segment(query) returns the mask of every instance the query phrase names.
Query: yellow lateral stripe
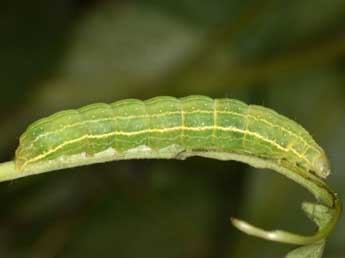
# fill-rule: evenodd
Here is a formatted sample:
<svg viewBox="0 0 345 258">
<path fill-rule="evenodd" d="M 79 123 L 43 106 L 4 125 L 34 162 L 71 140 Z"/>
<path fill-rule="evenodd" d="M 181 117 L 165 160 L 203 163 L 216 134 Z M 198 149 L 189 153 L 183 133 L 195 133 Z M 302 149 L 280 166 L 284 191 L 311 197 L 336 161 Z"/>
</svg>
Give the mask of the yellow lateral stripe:
<svg viewBox="0 0 345 258">
<path fill-rule="evenodd" d="M 304 156 L 300 154 L 292 148 L 288 149 L 283 147 L 274 141 L 266 138 L 257 133 L 246 130 L 239 129 L 235 127 L 223 127 L 217 126 L 215 129 L 213 126 L 197 127 L 186 127 L 178 126 L 180 127 L 175 127 L 160 129 L 147 129 L 139 131 L 133 132 L 113 132 L 101 135 L 84 135 L 81 137 L 71 140 L 65 142 L 46 152 L 24 162 L 22 169 L 29 164 L 37 161 L 43 159 L 49 155 L 61 149 L 65 146 L 71 144 L 81 141 L 85 139 L 97 139 L 106 138 L 111 136 L 120 135 L 131 136 L 146 133 L 162 133 L 181 130 L 194 131 L 218 130 L 230 132 L 238 132 L 244 134 L 248 134 L 257 138 L 272 145 L 281 150 L 286 152 L 290 151 L 294 152 L 297 156 L 305 161 L 310 164 L 309 160 L 307 160 Z"/>
<path fill-rule="evenodd" d="M 197 110 L 188 112 L 183 111 L 182 118 L 184 118 L 186 114 L 192 114 L 196 113 L 205 114 L 225 114 L 251 118 L 258 121 L 265 123 L 271 127 L 277 128 L 284 132 L 285 132 L 301 141 L 309 148 L 316 150 L 320 153 L 320 150 L 310 144 L 306 142 L 304 138 L 285 128 L 278 125 L 272 123 L 262 118 L 258 118 L 252 115 L 248 114 L 244 114 L 231 111 L 216 111 Z M 105 118 L 92 120 L 87 120 L 82 122 L 78 122 L 73 124 L 67 125 L 59 129 L 38 135 L 31 143 L 26 149 L 27 150 L 32 148 L 35 142 L 36 142 L 41 138 L 60 132 L 66 129 L 84 125 L 88 123 L 96 123 L 106 121 L 111 121 L 115 119 L 129 119 L 144 118 L 148 115 L 131 115 L 129 116 L 118 116 L 109 118 Z M 180 111 L 175 111 L 169 112 L 149 115 L 152 117 L 159 117 L 173 115 L 182 113 Z"/>
</svg>

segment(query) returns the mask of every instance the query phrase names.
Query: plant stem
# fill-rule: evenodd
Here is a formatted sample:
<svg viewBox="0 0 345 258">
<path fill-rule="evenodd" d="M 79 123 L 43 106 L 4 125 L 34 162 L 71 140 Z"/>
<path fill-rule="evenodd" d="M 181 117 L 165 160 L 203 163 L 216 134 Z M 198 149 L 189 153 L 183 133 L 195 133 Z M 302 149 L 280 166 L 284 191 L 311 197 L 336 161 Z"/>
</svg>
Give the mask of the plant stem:
<svg viewBox="0 0 345 258">
<path fill-rule="evenodd" d="M 7 161 L 9 162 L 0 163 L 0 182 L 11 180 L 22 177 L 26 176 L 26 174 L 16 170 L 14 161 Z"/>
</svg>

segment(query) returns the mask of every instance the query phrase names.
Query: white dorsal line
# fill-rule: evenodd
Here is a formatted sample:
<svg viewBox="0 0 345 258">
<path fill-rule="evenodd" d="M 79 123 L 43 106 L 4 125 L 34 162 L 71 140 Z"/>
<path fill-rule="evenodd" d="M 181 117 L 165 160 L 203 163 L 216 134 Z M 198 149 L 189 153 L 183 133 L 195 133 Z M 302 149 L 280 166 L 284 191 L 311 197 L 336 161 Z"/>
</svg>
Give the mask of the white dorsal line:
<svg viewBox="0 0 345 258">
<path fill-rule="evenodd" d="M 282 131 L 286 132 L 290 135 L 295 137 L 301 141 L 309 148 L 315 149 L 321 154 L 319 150 L 314 146 L 310 145 L 304 138 L 289 130 L 285 128 L 278 125 L 273 124 L 265 119 L 255 117 L 255 116 L 248 114 L 245 115 L 243 114 L 231 111 L 219 111 L 215 110 L 213 111 L 199 110 L 195 110 L 190 112 L 182 111 L 167 112 L 163 113 L 149 115 L 155 117 L 167 116 L 177 114 L 181 114 L 181 118 L 184 119 L 185 115 L 186 114 L 203 113 L 208 114 L 212 114 L 215 116 L 218 114 L 224 114 L 235 115 L 245 117 L 249 117 L 255 120 L 260 121 L 269 125 L 269 126 L 278 128 Z M 68 128 L 71 128 L 89 123 L 96 123 L 106 121 L 111 121 L 115 119 L 114 117 L 110 117 L 92 120 L 88 120 L 67 125 L 59 129 L 38 135 L 25 150 L 29 150 L 33 147 L 34 143 L 38 141 L 39 139 L 64 130 Z M 143 118 L 147 117 L 146 113 L 145 115 L 116 116 L 116 119 L 130 119 Z"/>
<path fill-rule="evenodd" d="M 162 133 L 180 130 L 191 131 L 197 131 L 214 130 L 214 126 L 192 127 L 179 126 L 177 127 L 173 127 L 161 129 L 147 129 L 139 131 L 128 132 L 120 131 L 113 132 L 101 135 L 84 135 L 78 138 L 63 142 L 63 143 L 43 153 L 24 162 L 21 169 L 23 169 L 29 164 L 43 159 L 49 155 L 52 154 L 61 149 L 65 146 L 71 144 L 81 141 L 85 139 L 98 139 L 105 138 L 116 135 L 120 135 L 131 136 L 146 133 Z M 236 132 L 244 134 L 248 134 L 257 138 L 274 146 L 278 149 L 285 152 L 292 151 L 295 155 L 304 160 L 310 165 L 310 161 L 303 156 L 302 156 L 296 151 L 292 148 L 285 148 L 280 145 L 274 141 L 268 139 L 257 133 L 248 130 L 244 130 L 234 127 L 225 127 L 217 126 L 216 130 L 232 132 Z"/>
</svg>

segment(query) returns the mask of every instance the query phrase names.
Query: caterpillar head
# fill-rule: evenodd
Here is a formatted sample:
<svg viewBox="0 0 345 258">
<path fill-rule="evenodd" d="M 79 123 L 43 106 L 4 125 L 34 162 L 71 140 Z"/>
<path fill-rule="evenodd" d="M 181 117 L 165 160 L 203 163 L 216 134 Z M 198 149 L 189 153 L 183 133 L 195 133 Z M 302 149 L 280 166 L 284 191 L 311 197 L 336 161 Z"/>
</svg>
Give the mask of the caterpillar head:
<svg viewBox="0 0 345 258">
<path fill-rule="evenodd" d="M 316 157 L 313 162 L 313 170 L 316 174 L 322 178 L 325 178 L 329 176 L 330 172 L 330 164 L 328 159 L 325 154 L 323 154 Z"/>
</svg>

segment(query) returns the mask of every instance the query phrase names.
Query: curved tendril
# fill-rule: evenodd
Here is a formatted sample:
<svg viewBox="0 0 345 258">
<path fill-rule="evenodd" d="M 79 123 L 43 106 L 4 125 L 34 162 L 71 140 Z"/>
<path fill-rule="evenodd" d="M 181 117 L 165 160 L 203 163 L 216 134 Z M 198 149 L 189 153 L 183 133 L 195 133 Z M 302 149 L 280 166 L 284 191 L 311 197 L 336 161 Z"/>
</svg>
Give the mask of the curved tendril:
<svg viewBox="0 0 345 258">
<path fill-rule="evenodd" d="M 280 230 L 276 230 L 268 231 L 261 228 L 255 226 L 245 221 L 235 218 L 231 218 L 231 223 L 239 230 L 249 235 L 268 240 L 273 241 L 284 243 L 300 245 L 305 245 L 313 243 L 321 240 L 326 238 L 330 233 L 333 229 L 337 223 L 340 217 L 342 207 L 341 206 L 341 202 L 334 192 L 334 207 L 330 208 L 331 216 L 326 225 L 325 225 L 318 230 L 314 235 L 308 236 L 292 233 L 287 231 Z"/>
</svg>

